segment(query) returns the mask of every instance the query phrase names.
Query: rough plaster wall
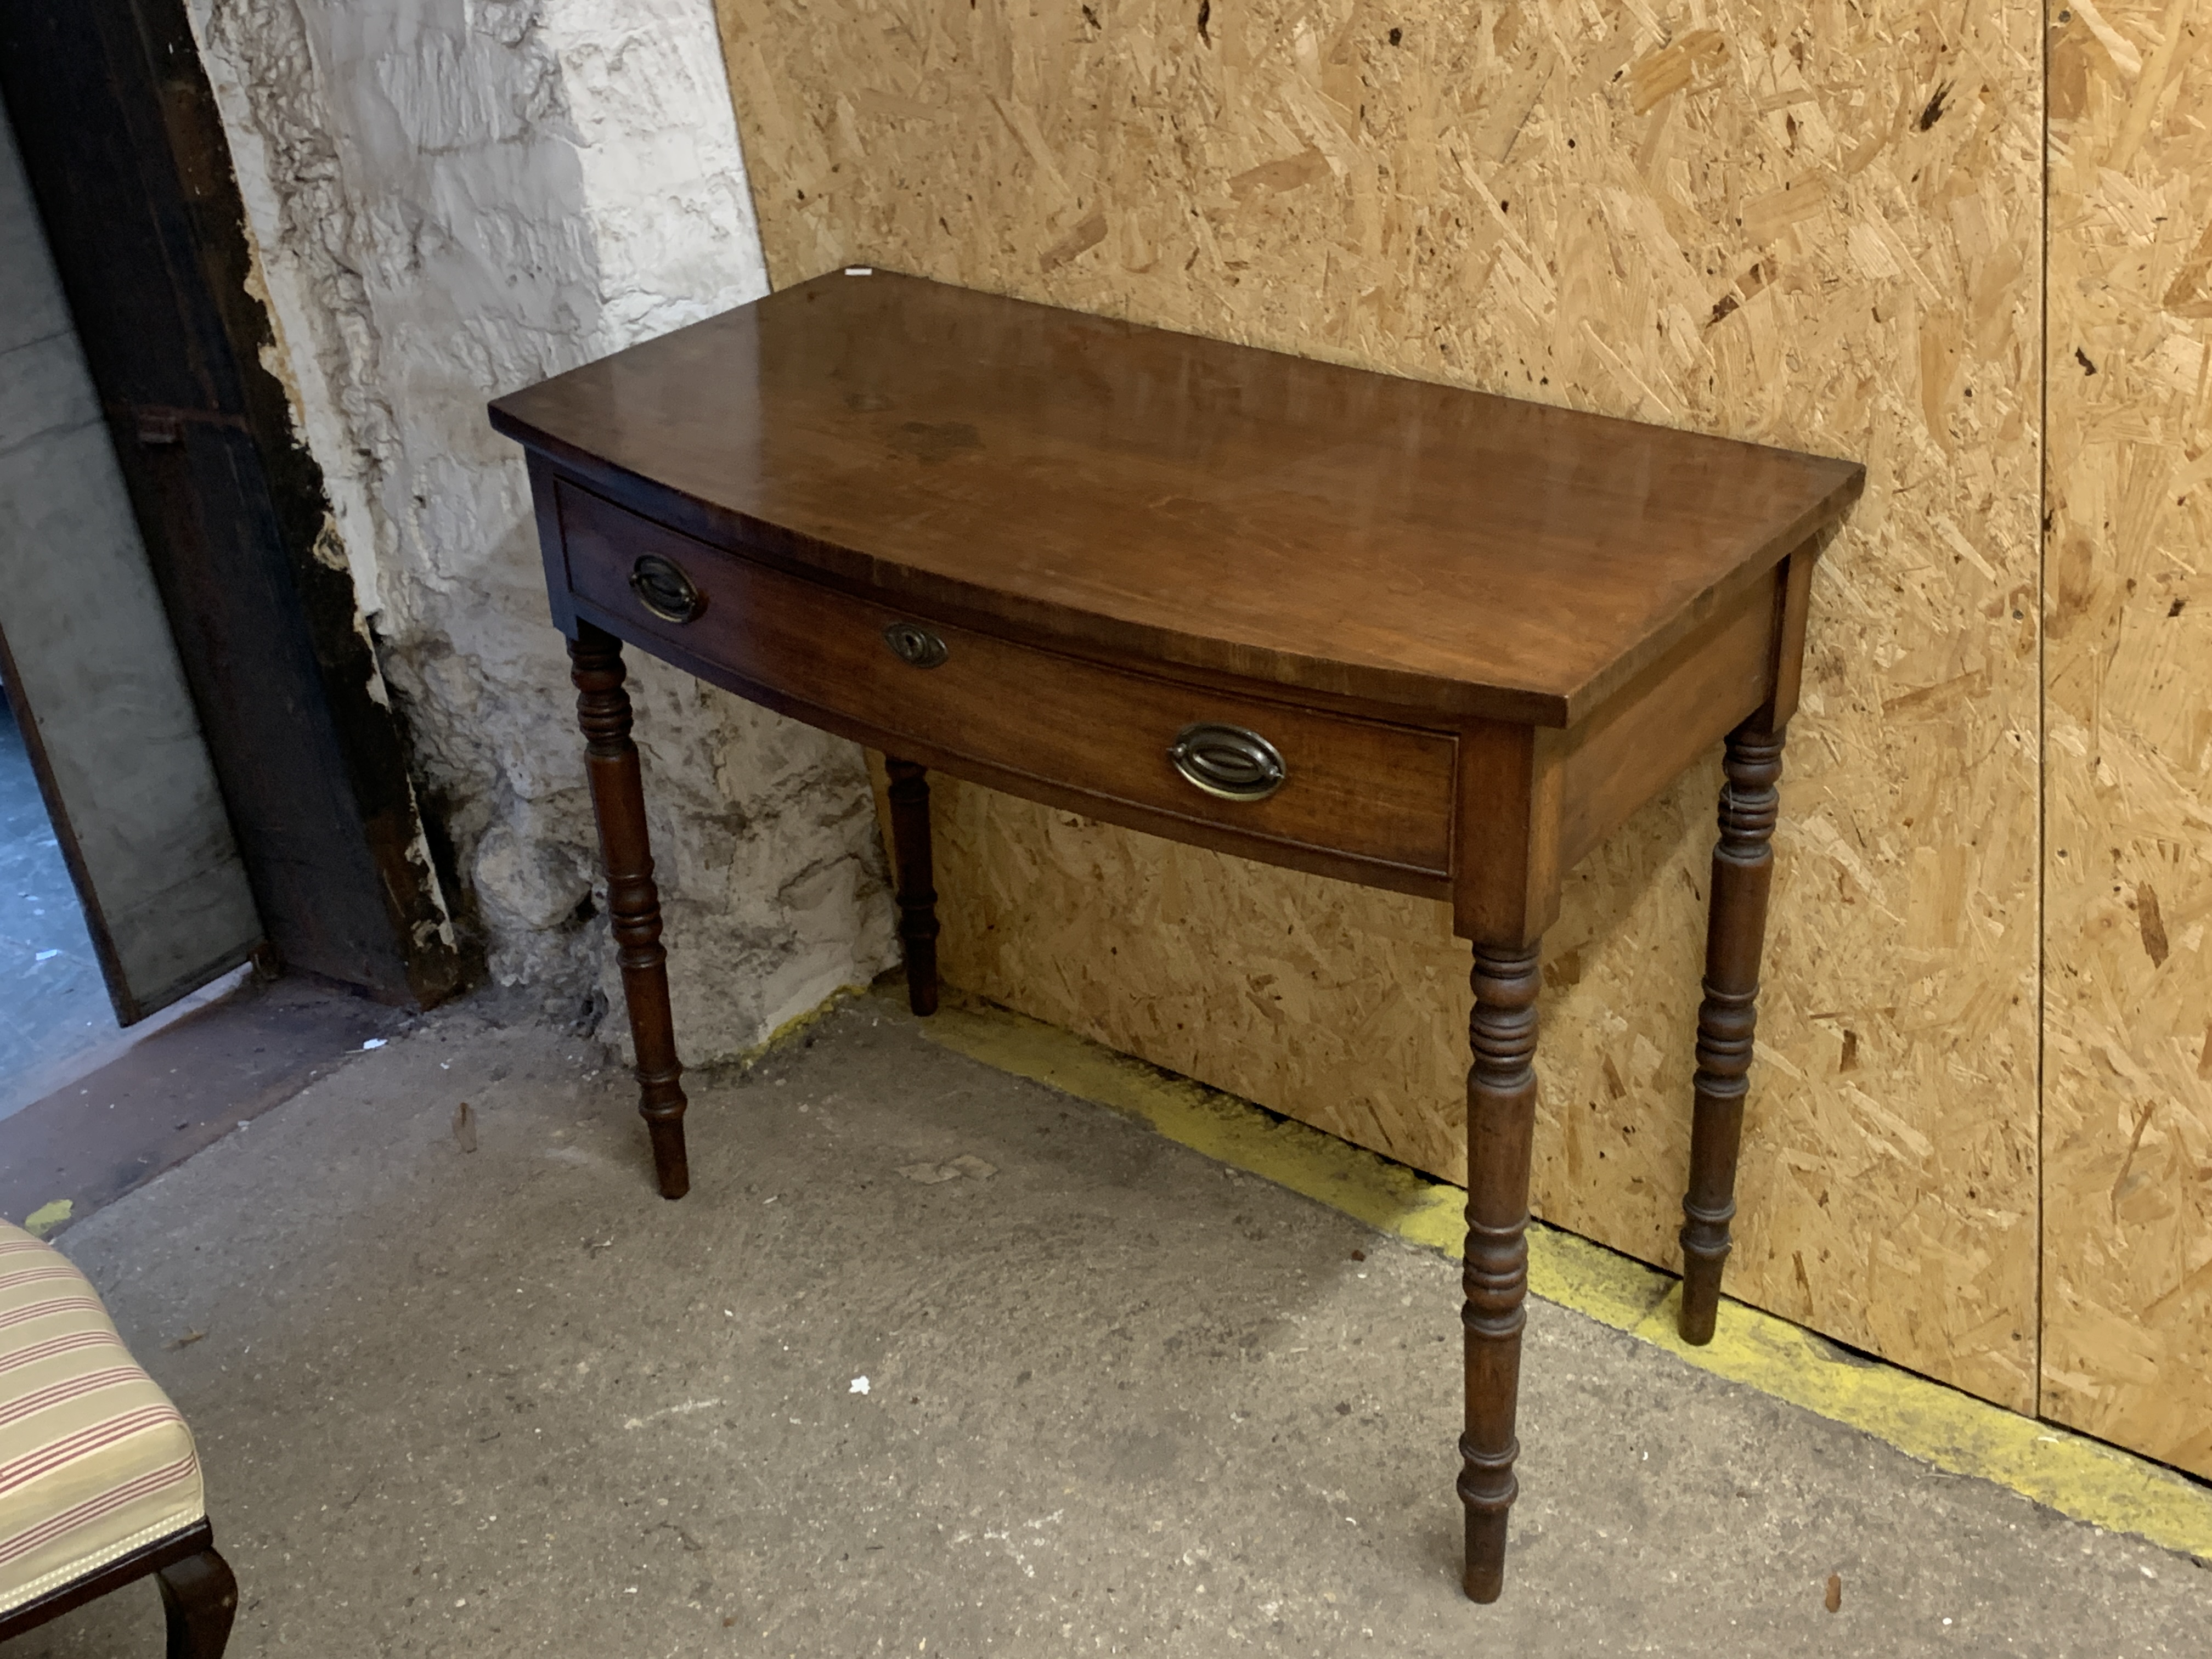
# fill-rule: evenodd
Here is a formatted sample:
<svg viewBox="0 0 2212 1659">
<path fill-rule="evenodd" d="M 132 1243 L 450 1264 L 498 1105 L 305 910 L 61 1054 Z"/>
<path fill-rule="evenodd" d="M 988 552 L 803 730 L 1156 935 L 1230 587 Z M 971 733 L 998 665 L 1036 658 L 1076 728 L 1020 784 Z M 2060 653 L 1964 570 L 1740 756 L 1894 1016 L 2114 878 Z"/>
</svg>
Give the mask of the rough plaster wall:
<svg viewBox="0 0 2212 1659">
<path fill-rule="evenodd" d="M 486 398 L 757 296 L 767 285 L 708 0 L 194 0 L 195 25 L 229 134 L 303 428 L 329 481 L 339 534 L 413 738 L 428 806 L 448 839 L 495 975 L 547 986 L 550 1006 L 615 994 L 611 957 L 593 891 L 593 839 L 559 638 L 549 624 L 520 453 L 487 428 Z M 890 917 L 859 751 L 648 664 L 632 682 L 672 957 L 679 1036 L 694 1061 L 727 1054 L 893 957 Z"/>
</svg>

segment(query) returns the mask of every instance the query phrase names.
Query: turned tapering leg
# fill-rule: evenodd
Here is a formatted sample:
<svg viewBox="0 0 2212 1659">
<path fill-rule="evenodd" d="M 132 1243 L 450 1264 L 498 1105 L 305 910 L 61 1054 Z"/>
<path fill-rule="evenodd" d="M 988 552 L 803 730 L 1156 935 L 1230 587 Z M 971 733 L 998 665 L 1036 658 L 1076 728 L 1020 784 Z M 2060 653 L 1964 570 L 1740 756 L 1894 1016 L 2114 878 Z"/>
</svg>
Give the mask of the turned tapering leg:
<svg viewBox="0 0 2212 1659">
<path fill-rule="evenodd" d="M 684 1197 L 690 1185 L 683 1121 L 686 1103 L 674 1039 L 657 889 L 654 883 L 638 755 L 630 736 L 632 719 L 619 639 L 592 625 L 580 621 L 568 646 L 580 728 L 587 740 L 586 764 L 609 890 L 609 905 L 635 1052 L 641 1113 L 650 1134 L 660 1193 L 670 1200 Z"/>
<path fill-rule="evenodd" d="M 1464 1589 L 1475 1602 L 1496 1601 L 1502 1590 L 1509 1511 L 1517 1492 L 1516 1419 L 1527 1276 L 1528 1199 L 1536 1090 L 1533 1060 L 1536 1041 L 1539 952 L 1535 946 L 1495 951 L 1476 946 L 1473 979 L 1475 1001 L 1469 1030 L 1473 1057 L 1468 1087 L 1468 1190 L 1463 1279 L 1467 1413 L 1457 1490 L 1466 1510 Z"/>
<path fill-rule="evenodd" d="M 222 1659 L 232 1628 L 237 1605 L 237 1586 L 231 1570 L 220 1554 L 210 1548 L 160 1570 L 156 1577 L 167 1620 L 167 1659 Z"/>
<path fill-rule="evenodd" d="M 886 757 L 897 884 L 898 930 L 903 950 L 911 1011 L 925 1017 L 936 1012 L 939 1000 L 937 945 L 939 926 L 937 919 L 927 769 L 920 764 Z"/>
<path fill-rule="evenodd" d="M 1685 1341 L 1704 1345 L 1714 1335 L 1723 1268 L 1728 1255 L 1748 1066 L 1753 1054 L 1759 972 L 1772 865 L 1771 838 L 1777 817 L 1784 732 L 1756 717 L 1729 735 L 1723 764 L 1726 775 L 1718 808 L 1719 837 L 1713 854 L 1705 975 L 1698 1021 L 1691 1170 L 1683 1209 L 1684 1281 L 1678 1329 Z"/>
</svg>

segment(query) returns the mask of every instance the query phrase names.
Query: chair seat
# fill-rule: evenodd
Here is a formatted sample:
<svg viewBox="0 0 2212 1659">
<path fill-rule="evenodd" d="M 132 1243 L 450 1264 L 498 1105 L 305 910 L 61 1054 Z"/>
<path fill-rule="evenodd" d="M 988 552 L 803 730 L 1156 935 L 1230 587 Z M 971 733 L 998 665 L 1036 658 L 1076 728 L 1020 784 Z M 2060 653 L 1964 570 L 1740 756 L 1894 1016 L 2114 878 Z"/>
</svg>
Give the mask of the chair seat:
<svg viewBox="0 0 2212 1659">
<path fill-rule="evenodd" d="M 57 1250 L 19 1229 L 0 1221 L 0 1615 L 200 1520 L 205 1516 L 202 1475 L 189 1430 L 167 1397 L 130 1356 L 91 1283 Z"/>
</svg>

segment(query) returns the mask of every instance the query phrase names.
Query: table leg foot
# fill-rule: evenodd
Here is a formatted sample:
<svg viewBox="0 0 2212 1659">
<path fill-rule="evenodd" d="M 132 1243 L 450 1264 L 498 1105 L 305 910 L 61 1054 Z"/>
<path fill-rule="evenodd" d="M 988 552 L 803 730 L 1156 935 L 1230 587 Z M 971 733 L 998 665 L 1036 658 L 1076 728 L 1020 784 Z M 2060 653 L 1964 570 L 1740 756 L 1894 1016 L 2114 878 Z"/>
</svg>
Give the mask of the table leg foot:
<svg viewBox="0 0 2212 1659">
<path fill-rule="evenodd" d="M 586 739 L 586 765 L 608 884 L 609 907 L 636 1058 L 640 1112 L 648 1127 L 659 1192 L 665 1199 L 681 1199 L 690 1188 L 683 1120 L 687 1103 L 674 1038 L 657 888 L 653 876 L 638 756 L 631 738 L 632 717 L 619 639 L 592 624 L 580 622 L 568 646 L 580 728 Z"/>
<path fill-rule="evenodd" d="M 897 885 L 898 932 L 903 950 L 910 1008 L 918 1016 L 932 1015 L 939 1005 L 936 947 L 940 927 L 936 915 L 928 787 L 925 766 L 886 757 Z"/>
<path fill-rule="evenodd" d="M 1686 1342 L 1704 1345 L 1714 1335 L 1723 1267 L 1729 1254 L 1748 1067 L 1753 1052 L 1759 979 L 1772 865 L 1771 838 L 1777 818 L 1784 732 L 1756 716 L 1729 735 L 1723 763 L 1726 777 L 1717 811 L 1720 835 L 1713 854 L 1706 966 L 1698 1021 L 1690 1178 L 1683 1205 L 1684 1281 L 1678 1328 Z"/>
<path fill-rule="evenodd" d="M 1526 1311 L 1528 1197 L 1535 1098 L 1533 1059 L 1537 1036 L 1538 947 L 1532 945 L 1501 950 L 1476 946 L 1473 982 L 1476 1000 L 1469 1029 L 1474 1059 L 1468 1079 L 1468 1194 L 1463 1277 L 1467 1414 L 1457 1491 L 1466 1510 L 1465 1593 L 1476 1602 L 1493 1601 L 1501 1594 L 1509 1512 L 1516 1497 L 1517 1386 Z"/>
<path fill-rule="evenodd" d="M 655 1168 L 656 1183 L 661 1196 L 671 1200 L 684 1198 L 690 1188 L 684 1125 L 679 1116 L 646 1120 Z"/>
<path fill-rule="evenodd" d="M 1465 1560 L 1462 1588 L 1468 1600 L 1483 1605 L 1499 1601 L 1503 1589 L 1509 1510 L 1504 1508 L 1487 1511 L 1468 1510 L 1465 1520 Z"/>
</svg>

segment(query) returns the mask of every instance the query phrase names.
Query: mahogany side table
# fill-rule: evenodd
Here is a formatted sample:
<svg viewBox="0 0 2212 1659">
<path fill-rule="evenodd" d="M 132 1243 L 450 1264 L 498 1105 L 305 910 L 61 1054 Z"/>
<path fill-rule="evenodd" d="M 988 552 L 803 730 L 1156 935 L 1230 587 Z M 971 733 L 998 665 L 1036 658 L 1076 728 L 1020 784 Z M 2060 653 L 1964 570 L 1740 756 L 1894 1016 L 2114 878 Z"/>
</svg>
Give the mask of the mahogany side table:
<svg viewBox="0 0 2212 1659">
<path fill-rule="evenodd" d="M 1501 1593 L 1523 1321 L 1540 939 L 1558 913 L 1562 873 L 1715 743 L 1726 742 L 1686 1195 L 1684 1335 L 1711 1339 L 1725 1257 L 1761 955 L 1784 726 L 1796 704 L 1812 563 L 1864 481 L 1859 465 L 1385 376 L 855 268 L 811 282 L 495 401 L 492 424 L 526 447 L 553 619 L 568 636 L 641 1091 L 663 1194 L 687 1191 L 683 1095 L 621 647 L 627 642 L 729 690 L 889 754 L 901 931 L 915 1012 L 937 998 L 926 767 L 1135 829 L 1272 863 L 1449 902 L 1474 954 L 1464 1298 L 1466 1594 L 1485 1602 Z"/>
</svg>

